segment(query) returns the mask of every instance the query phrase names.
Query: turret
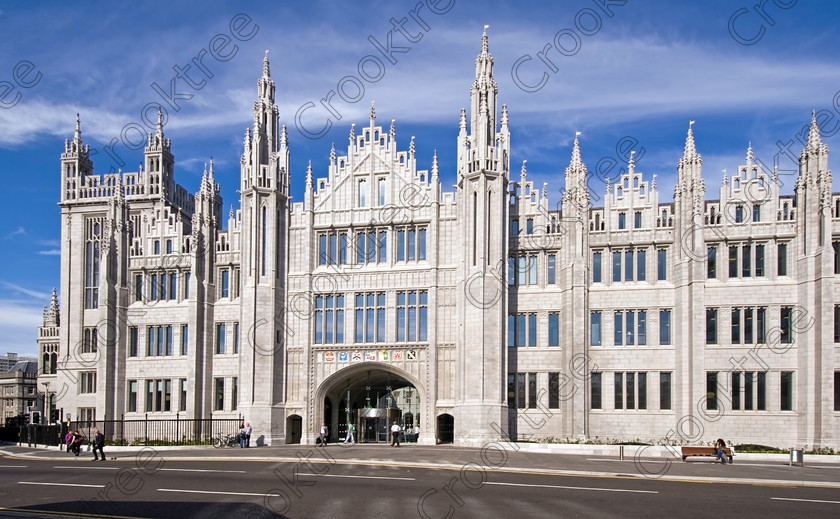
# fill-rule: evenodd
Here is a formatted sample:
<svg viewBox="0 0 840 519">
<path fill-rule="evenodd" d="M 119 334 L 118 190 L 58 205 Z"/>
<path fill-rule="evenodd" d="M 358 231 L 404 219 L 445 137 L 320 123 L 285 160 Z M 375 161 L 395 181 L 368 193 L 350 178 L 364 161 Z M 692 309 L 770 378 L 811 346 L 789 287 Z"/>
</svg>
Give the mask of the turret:
<svg viewBox="0 0 840 519">
<path fill-rule="evenodd" d="M 78 197 L 78 189 L 84 186 L 84 176 L 93 174 L 93 165 L 90 159 L 90 146 L 83 144 L 81 135 L 80 118 L 78 113 L 77 116 L 74 137 L 72 141 L 65 139 L 65 151 L 61 154 L 62 182 L 62 202 L 74 200 Z"/>
</svg>

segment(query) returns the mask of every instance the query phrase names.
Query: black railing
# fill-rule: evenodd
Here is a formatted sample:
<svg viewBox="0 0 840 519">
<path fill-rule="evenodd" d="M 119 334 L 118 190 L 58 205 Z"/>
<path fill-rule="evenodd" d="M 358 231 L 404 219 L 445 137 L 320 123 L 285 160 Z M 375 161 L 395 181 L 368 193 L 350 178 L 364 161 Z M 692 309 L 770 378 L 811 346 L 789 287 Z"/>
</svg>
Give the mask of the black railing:
<svg viewBox="0 0 840 519">
<path fill-rule="evenodd" d="M 14 442 L 30 445 L 64 445 L 64 438 L 68 431 L 78 431 L 89 441 L 95 434 L 95 430 L 99 429 L 105 436 L 107 445 L 189 446 L 194 445 L 211 445 L 217 436 L 238 433 L 242 418 L 222 419 L 183 419 L 176 415 L 174 419 L 144 418 L 136 418 L 112 420 L 107 419 L 78 421 L 53 425 L 26 425 L 18 427 L 0 427 L 0 441 Z"/>
</svg>

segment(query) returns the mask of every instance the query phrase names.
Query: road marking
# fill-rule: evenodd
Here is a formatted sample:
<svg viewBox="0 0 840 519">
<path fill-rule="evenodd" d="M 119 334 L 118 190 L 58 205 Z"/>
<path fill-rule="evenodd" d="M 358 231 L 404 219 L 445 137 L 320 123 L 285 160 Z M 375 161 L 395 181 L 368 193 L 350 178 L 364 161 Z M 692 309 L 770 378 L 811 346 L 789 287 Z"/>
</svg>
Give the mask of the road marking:
<svg viewBox="0 0 840 519">
<path fill-rule="evenodd" d="M 28 466 L 22 465 L 0 465 L 0 468 L 28 468 Z"/>
<path fill-rule="evenodd" d="M 80 487 L 89 488 L 104 488 L 105 485 L 79 484 L 59 483 L 35 482 L 21 481 L 17 484 L 31 485 L 52 486 Z"/>
<path fill-rule="evenodd" d="M 106 517 L 109 519 L 144 519 L 138 516 L 124 516 L 112 515 L 110 514 L 106 516 L 99 514 L 93 514 L 77 512 L 70 514 L 65 512 L 46 510 L 40 510 L 16 508 L 4 507 L 0 507 L 0 512 L 11 512 L 17 514 L 15 517 L 22 516 L 28 516 L 30 515 L 39 517 L 48 516 L 54 516 L 62 518 L 73 517 L 78 517 L 102 519 Z"/>
<path fill-rule="evenodd" d="M 788 498 L 778 497 L 772 497 L 771 500 L 778 500 L 791 501 L 802 502 L 819 503 L 836 504 L 840 504 L 840 501 L 821 500 L 809 499 Z"/>
<path fill-rule="evenodd" d="M 280 497 L 279 494 L 269 492 L 267 493 L 257 493 L 235 492 L 212 491 L 179 489 L 170 489 L 160 488 L 155 490 L 162 492 L 204 494 L 219 495 L 244 496 L 271 497 Z"/>
<path fill-rule="evenodd" d="M 109 467 L 93 466 L 79 465 L 77 466 L 54 466 L 53 469 L 68 469 L 77 470 L 81 468 L 91 470 L 119 470 L 119 467 Z"/>
<path fill-rule="evenodd" d="M 299 474 L 296 476 L 301 477 L 309 476 L 318 477 L 327 477 L 346 478 L 369 479 L 399 480 L 415 481 L 415 478 L 403 477 L 370 476 L 356 475 L 323 474 Z"/>
<path fill-rule="evenodd" d="M 523 487 L 546 488 L 564 489 L 573 490 L 586 490 L 597 491 L 614 492 L 635 493 L 658 494 L 658 491 L 637 490 L 629 489 L 613 489 L 609 488 L 587 487 L 562 486 L 556 485 L 530 484 L 499 482 L 486 482 L 485 484 L 489 485 L 512 486 Z"/>
<path fill-rule="evenodd" d="M 229 470 L 207 469 L 192 469 L 164 468 L 159 469 L 159 471 L 187 472 L 213 473 L 247 473 L 243 470 Z"/>
</svg>

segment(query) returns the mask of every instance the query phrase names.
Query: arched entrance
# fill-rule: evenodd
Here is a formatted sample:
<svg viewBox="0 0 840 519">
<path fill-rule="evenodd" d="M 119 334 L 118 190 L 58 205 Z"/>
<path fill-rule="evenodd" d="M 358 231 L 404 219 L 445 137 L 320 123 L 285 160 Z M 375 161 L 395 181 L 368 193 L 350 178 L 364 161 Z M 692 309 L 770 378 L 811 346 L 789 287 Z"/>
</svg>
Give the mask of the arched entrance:
<svg viewBox="0 0 840 519">
<path fill-rule="evenodd" d="M 423 393 L 411 379 L 409 375 L 391 366 L 366 361 L 364 365 L 349 367 L 329 377 L 322 386 L 322 402 L 323 420 L 330 428 L 330 441 L 345 441 L 349 423 L 355 426 L 355 441 L 361 443 L 390 442 L 390 426 L 396 421 L 404 431 L 404 440 L 413 440 L 415 427 L 420 427 L 423 416 L 421 405 Z"/>
</svg>

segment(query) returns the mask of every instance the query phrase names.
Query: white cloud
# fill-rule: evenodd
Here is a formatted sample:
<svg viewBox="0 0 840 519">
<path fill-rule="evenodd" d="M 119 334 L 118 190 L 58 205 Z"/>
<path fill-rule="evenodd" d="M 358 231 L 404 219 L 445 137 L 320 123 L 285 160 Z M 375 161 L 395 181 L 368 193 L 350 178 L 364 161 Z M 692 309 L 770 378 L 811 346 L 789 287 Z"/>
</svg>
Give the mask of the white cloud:
<svg viewBox="0 0 840 519">
<path fill-rule="evenodd" d="M 40 255 L 53 256 L 58 256 L 62 253 L 60 249 L 51 249 L 49 250 L 44 250 L 38 251 L 39 256 Z"/>
<path fill-rule="evenodd" d="M 0 281 L 0 285 L 7 289 L 45 302 L 49 302 L 52 294 L 45 292 L 41 292 L 34 290 L 32 290 L 22 286 L 4 281 Z"/>
<path fill-rule="evenodd" d="M 10 239 L 16 236 L 21 235 L 25 236 L 27 233 L 25 229 L 21 226 L 18 226 L 15 230 L 9 233 L 5 236 L 5 239 Z"/>
<path fill-rule="evenodd" d="M 37 355 L 37 327 L 43 323 L 43 308 L 20 301 L 14 300 L 0 300 L 0 327 L 3 331 L 5 351 L 15 352 L 21 355 Z"/>
</svg>

